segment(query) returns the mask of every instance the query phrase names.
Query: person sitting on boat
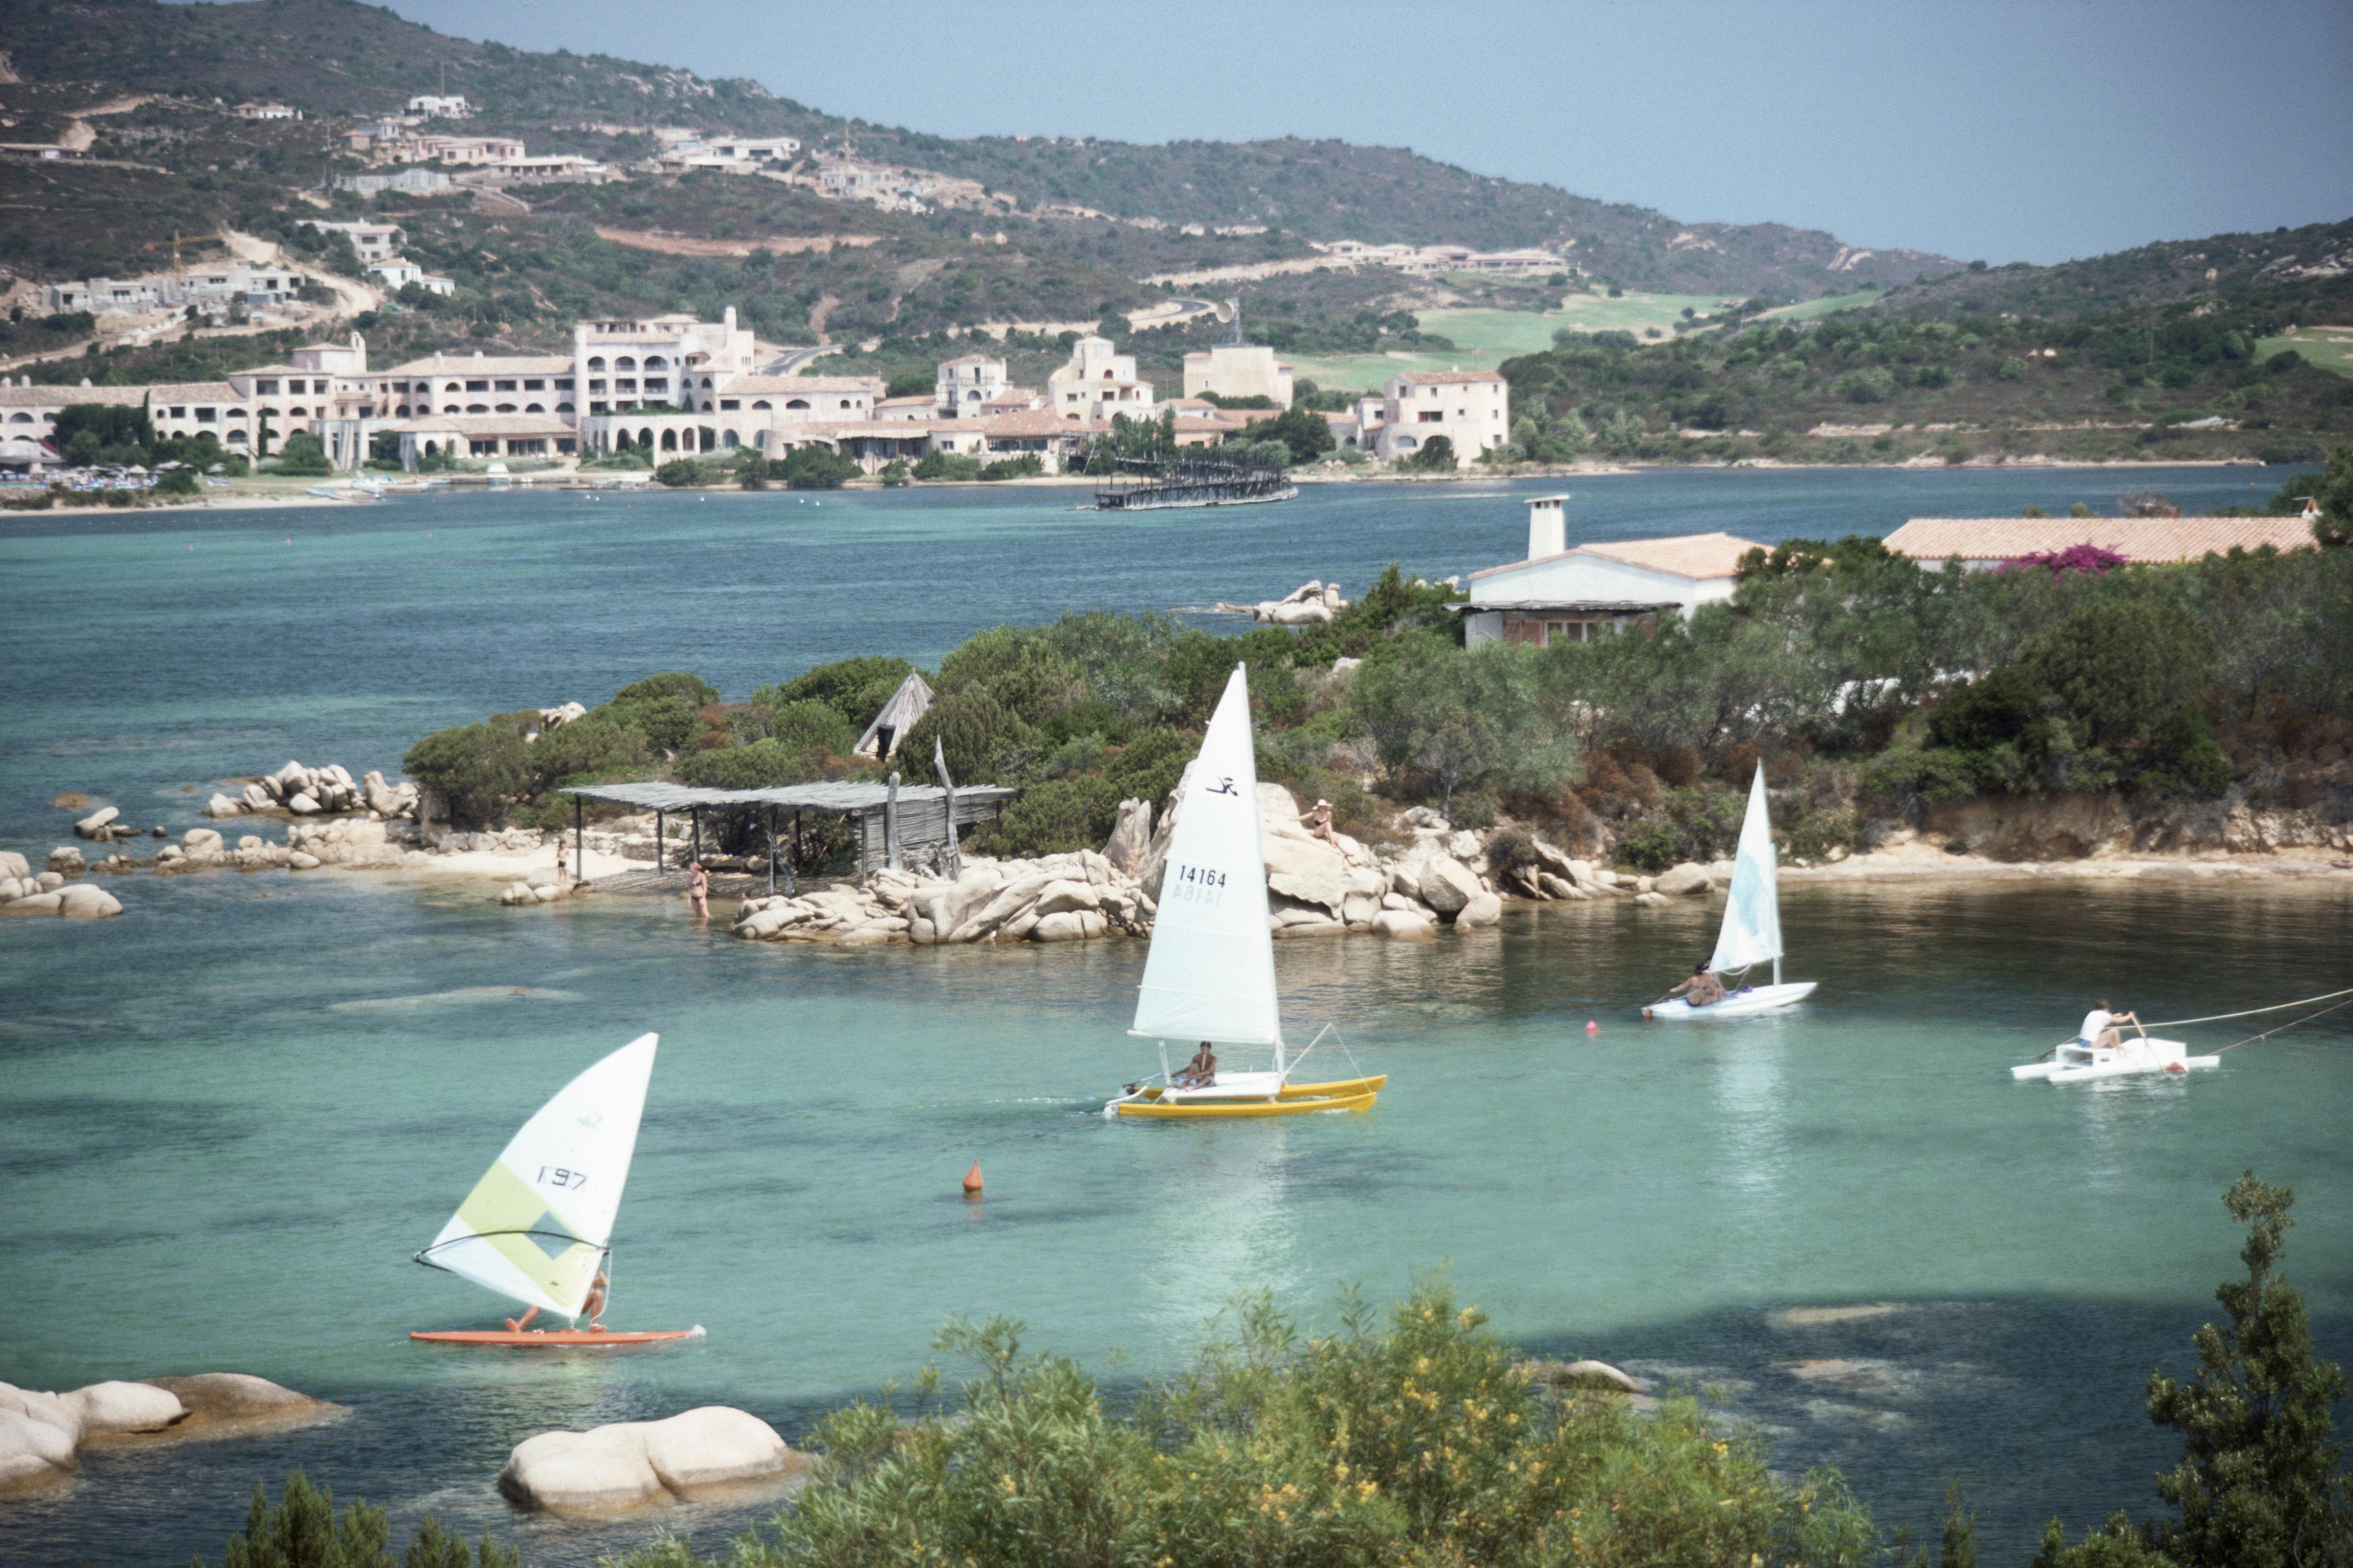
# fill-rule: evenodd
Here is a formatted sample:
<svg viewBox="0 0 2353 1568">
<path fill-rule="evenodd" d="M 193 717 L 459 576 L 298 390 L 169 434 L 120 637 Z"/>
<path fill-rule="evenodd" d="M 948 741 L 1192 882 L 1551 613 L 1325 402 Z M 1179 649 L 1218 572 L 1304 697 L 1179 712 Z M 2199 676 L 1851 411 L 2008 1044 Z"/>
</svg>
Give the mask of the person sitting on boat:
<svg viewBox="0 0 2353 1568">
<path fill-rule="evenodd" d="M 1688 1006 L 1697 1008 L 1723 1001 L 1725 994 L 1721 980 L 1710 968 L 1706 960 L 1695 964 L 1693 975 L 1671 990 L 1668 995 L 1685 994 Z"/>
<path fill-rule="evenodd" d="M 2117 1048 L 2121 1044 L 2120 1026 L 2126 1024 L 2138 1025 L 2139 1021 L 2134 1012 L 2111 1013 L 2108 998 L 2099 998 L 2095 1008 L 2086 1015 L 2081 1028 L 2077 1043 L 2088 1048 Z"/>
<path fill-rule="evenodd" d="M 1197 1056 L 1171 1079 L 1171 1087 L 1178 1089 L 1207 1088 L 1214 1085 L 1219 1060 L 1212 1051 L 1210 1041 L 1201 1041 Z"/>
</svg>

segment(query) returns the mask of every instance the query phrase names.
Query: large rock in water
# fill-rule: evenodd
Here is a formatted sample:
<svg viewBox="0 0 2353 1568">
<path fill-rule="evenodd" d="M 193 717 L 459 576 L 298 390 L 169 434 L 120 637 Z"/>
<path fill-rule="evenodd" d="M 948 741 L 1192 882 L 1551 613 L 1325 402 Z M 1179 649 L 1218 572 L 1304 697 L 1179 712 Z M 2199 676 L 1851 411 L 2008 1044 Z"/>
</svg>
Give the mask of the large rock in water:
<svg viewBox="0 0 2353 1568">
<path fill-rule="evenodd" d="M 59 914 L 70 918 L 103 918 L 121 914 L 123 907 L 121 902 L 102 888 L 88 883 L 73 883 L 60 889 L 58 895 L 60 900 Z"/>
<path fill-rule="evenodd" d="M 0 879 L 28 879 L 34 875 L 27 860 L 22 854 L 11 851 L 0 851 Z"/>
<path fill-rule="evenodd" d="M 785 1477 L 803 1464 L 769 1425 L 739 1409 L 707 1405 L 659 1422 L 613 1424 L 581 1433 L 551 1431 L 518 1445 L 498 1479 L 500 1490 L 520 1506 L 561 1513 L 610 1513 L 639 1508 L 674 1495 L 684 1498 L 702 1489 Z"/>
<path fill-rule="evenodd" d="M 1451 856 L 1438 854 L 1423 863 L 1419 868 L 1419 896 L 1424 902 L 1441 914 L 1456 914 L 1484 889 L 1476 875 Z"/>
<path fill-rule="evenodd" d="M 226 1436 L 260 1429 L 273 1429 L 326 1420 L 343 1414 L 343 1407 L 296 1392 L 258 1376 L 234 1373 L 206 1373 L 143 1380 L 146 1384 L 174 1397 L 188 1414 L 172 1431 L 176 1436 Z"/>
<path fill-rule="evenodd" d="M 119 807 L 106 806 L 74 824 L 74 831 L 78 837 L 93 839 L 100 837 L 103 832 L 120 815 Z"/>
<path fill-rule="evenodd" d="M 77 1467 L 73 1436 L 65 1430 L 15 1409 L 0 1408 L 0 1494 L 34 1489 L 69 1478 Z"/>
<path fill-rule="evenodd" d="M 1712 880 L 1707 868 L 1694 862 L 1683 862 L 1657 877 L 1652 885 L 1652 891 L 1672 897 L 1704 894 L 1709 889 Z"/>
<path fill-rule="evenodd" d="M 61 846 L 50 851 L 47 863 L 49 869 L 66 876 L 79 876 L 86 870 L 86 862 L 81 851 L 74 846 Z"/>
<path fill-rule="evenodd" d="M 1502 900 L 1496 893 L 1482 890 L 1468 900 L 1458 912 L 1454 923 L 1457 929 L 1472 929 L 1497 924 L 1502 915 Z"/>
<path fill-rule="evenodd" d="M 94 1436 L 155 1432 L 169 1427 L 183 1419 L 188 1412 L 179 1398 L 171 1392 L 145 1383 L 112 1381 L 89 1385 L 62 1397 L 79 1409 L 84 1439 Z"/>
</svg>

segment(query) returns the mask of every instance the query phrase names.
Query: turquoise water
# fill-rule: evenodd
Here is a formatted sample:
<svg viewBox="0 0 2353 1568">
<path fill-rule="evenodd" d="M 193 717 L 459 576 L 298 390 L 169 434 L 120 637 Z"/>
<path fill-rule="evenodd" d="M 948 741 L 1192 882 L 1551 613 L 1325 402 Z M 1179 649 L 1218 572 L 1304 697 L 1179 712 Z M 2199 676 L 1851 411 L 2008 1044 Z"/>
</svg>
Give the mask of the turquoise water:
<svg viewBox="0 0 2353 1568">
<path fill-rule="evenodd" d="M 1374 1113 L 1263 1124 L 1107 1124 L 1102 1097 L 1146 1064 L 1124 1033 L 1141 945 L 846 952 L 740 942 L 637 900 L 512 912 L 435 878 L 224 874 L 123 881 L 119 921 L 0 924 L 0 1379 L 40 1386 L 219 1367 L 259 1373 L 352 1407 L 340 1424 L 270 1438 L 92 1458 L 70 1492 L 0 1506 L 0 1560 L 177 1563 L 219 1551 L 254 1483 L 301 1464 L 337 1489 L 518 1535 L 535 1563 L 586 1563 L 649 1526 L 564 1527 L 512 1516 L 490 1488 L 508 1447 L 532 1432 L 726 1401 L 801 1436 L 819 1410 L 916 1369 L 948 1314 L 1009 1313 L 1117 1383 L 1173 1364 L 1225 1298 L 1259 1284 L 1310 1314 L 1352 1280 L 1380 1300 L 1440 1267 L 1517 1342 L 1716 1385 L 1797 1463 L 1839 1462 L 1887 1522 L 1923 1518 L 1958 1474 L 2012 1558 L 2048 1517 L 2144 1509 L 2167 1445 L 2138 1411 L 2147 1369 L 2180 1366 L 2236 1246 L 2216 1194 L 2248 1164 L 2300 1192 L 2291 1265 L 2335 1353 L 2353 1352 L 2353 1163 L 2343 1137 L 2353 1034 L 2335 1021 L 2245 1048 L 2191 1082 L 2017 1086 L 2002 1069 L 2069 1031 L 2096 989 L 2161 1018 L 2254 1005 L 2338 985 L 2348 893 L 2327 884 L 2218 894 L 2179 884 L 1789 892 L 1790 973 L 1825 982 L 1802 1013 L 1723 1028 L 1645 1027 L 1636 1012 L 1713 932 L 1708 909 L 1516 908 L 1501 930 L 1426 945 L 1354 940 L 1277 948 L 1293 1035 L 1336 1021 L 1357 1065 L 1394 1075 Z M 829 656 L 893 647 L 933 655 L 977 626 L 1080 606 L 1176 608 L 1402 560 L 1441 573 L 1507 557 L 1525 523 L 1514 495 L 1365 487 L 1272 508 L 1142 526 L 1066 512 L 1067 495 L 643 500 L 444 499 L 356 515 L 294 511 L 0 533 L 12 653 L 0 689 L 0 844 L 43 849 L 65 821 L 47 796 L 76 786 L 181 829 L 215 777 L 299 757 L 389 767 L 415 733 L 492 709 L 601 694 L 647 668 L 697 668 L 733 695 Z M 647 1027 L 664 1036 L 617 1247 L 615 1323 L 709 1327 L 709 1339 L 650 1352 L 555 1360 L 426 1351 L 406 1331 L 493 1322 L 490 1297 L 408 1263 L 519 1121 L 575 1070 Z M 1699 475 L 1588 482 L 1577 504 L 1591 530 L 1841 533 L 1919 514 L 2105 499 L 2105 476 Z M 1777 1308 L 1886 1301 L 1902 1310 L 1840 1326 L 1775 1327 Z M 743 1514 L 686 1510 L 669 1522 L 714 1545 Z M 1835 1355 L 1861 1369 L 1843 1383 L 1796 1378 L 1793 1363 Z M 2194 470 L 2160 481 L 2179 496 L 2249 479 Z M 967 1205 L 955 1184 L 977 1158 L 988 1196 Z"/>
</svg>

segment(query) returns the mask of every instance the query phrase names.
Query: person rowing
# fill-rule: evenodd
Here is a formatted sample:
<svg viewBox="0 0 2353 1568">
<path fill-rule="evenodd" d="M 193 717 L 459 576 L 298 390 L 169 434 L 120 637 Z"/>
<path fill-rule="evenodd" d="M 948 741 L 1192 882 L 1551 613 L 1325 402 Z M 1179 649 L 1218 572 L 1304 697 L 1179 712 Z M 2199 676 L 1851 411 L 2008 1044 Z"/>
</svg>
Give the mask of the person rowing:
<svg viewBox="0 0 2353 1568">
<path fill-rule="evenodd" d="M 2129 1024 L 2138 1026 L 2140 1022 L 2133 1011 L 2111 1012 L 2109 999 L 2103 997 L 2084 1017 L 2075 1044 L 2089 1049 L 2116 1049 L 2121 1044 L 2120 1026 Z"/>
</svg>

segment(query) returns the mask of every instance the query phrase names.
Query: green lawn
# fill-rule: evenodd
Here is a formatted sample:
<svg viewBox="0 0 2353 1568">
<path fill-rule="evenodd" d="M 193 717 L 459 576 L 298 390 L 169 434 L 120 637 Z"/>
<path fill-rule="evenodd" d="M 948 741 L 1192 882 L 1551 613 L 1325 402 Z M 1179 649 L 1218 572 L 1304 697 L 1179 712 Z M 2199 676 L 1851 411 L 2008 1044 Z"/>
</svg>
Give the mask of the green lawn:
<svg viewBox="0 0 2353 1568">
<path fill-rule="evenodd" d="M 1722 296 L 1630 293 L 1620 299 L 1584 295 L 1569 295 L 1564 310 L 1541 313 L 1485 309 L 1431 310 L 1417 312 L 1422 330 L 1447 337 L 1459 346 L 1451 353 L 1399 353 L 1295 360 L 1296 374 L 1324 386 L 1377 390 L 1389 375 L 1407 371 L 1496 368 L 1504 359 L 1552 348 L 1554 331 L 1564 327 L 1584 331 L 1629 331 L 1640 335 L 1655 327 L 1662 339 L 1669 337 L 1685 308 L 1704 313 L 1719 309 Z"/>
<path fill-rule="evenodd" d="M 2292 348 L 2308 363 L 2338 374 L 2353 377 L 2353 329 L 2331 328 L 2307 331 L 2294 337 L 2273 337 L 2257 340 L 2258 359 L 2266 359 Z"/>
</svg>

